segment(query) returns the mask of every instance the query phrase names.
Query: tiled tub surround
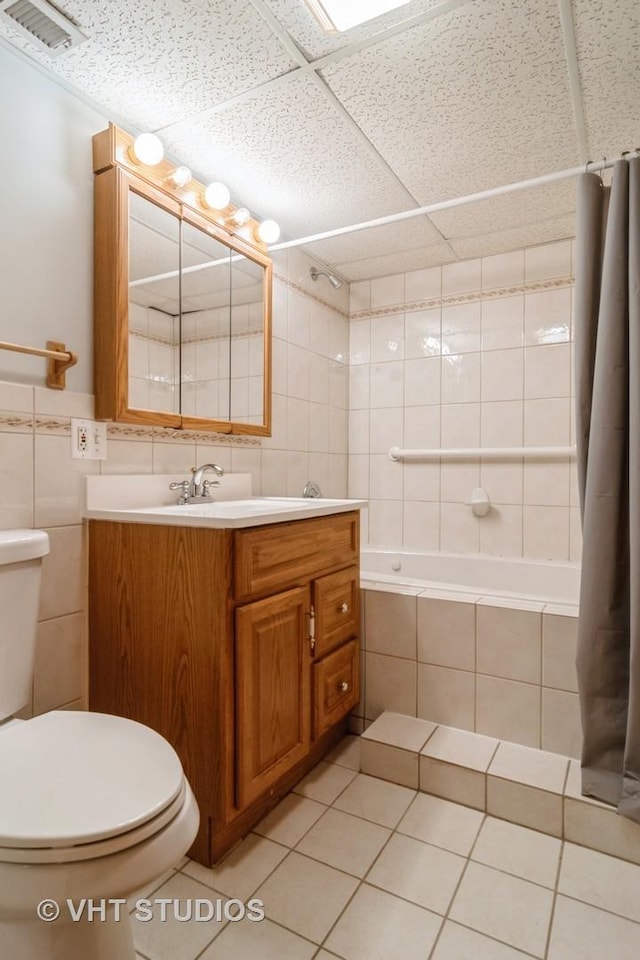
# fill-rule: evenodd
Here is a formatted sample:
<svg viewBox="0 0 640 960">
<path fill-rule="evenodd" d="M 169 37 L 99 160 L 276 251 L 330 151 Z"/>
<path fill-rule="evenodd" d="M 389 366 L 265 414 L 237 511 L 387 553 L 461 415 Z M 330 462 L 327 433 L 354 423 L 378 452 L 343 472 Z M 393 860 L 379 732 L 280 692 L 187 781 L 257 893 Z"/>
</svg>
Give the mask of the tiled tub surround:
<svg viewBox="0 0 640 960">
<path fill-rule="evenodd" d="M 536 750 L 498 739 L 386 711 L 362 735 L 360 745 L 360 768 L 362 773 L 377 777 L 485 812 L 489 815 L 640 864 L 640 825 L 619 816 L 613 808 L 581 795 L 579 761 L 555 753 Z"/>
<path fill-rule="evenodd" d="M 363 651 L 362 696 L 353 721 L 353 729 L 360 730 L 386 710 L 573 757 L 580 756 L 581 735 L 575 666 L 577 611 L 576 606 L 463 592 L 362 580 Z"/>
<path fill-rule="evenodd" d="M 580 530 L 575 461 L 534 461 L 390 462 L 389 447 L 420 448 L 499 446 L 568 446 L 572 441 L 572 241 L 568 240 L 520 251 L 351 284 L 349 496 L 370 499 L 368 543 L 387 547 L 510 556 L 559 561 L 579 560 Z M 476 518 L 465 503 L 476 486 L 485 487 L 493 505 L 487 517 Z"/>
</svg>

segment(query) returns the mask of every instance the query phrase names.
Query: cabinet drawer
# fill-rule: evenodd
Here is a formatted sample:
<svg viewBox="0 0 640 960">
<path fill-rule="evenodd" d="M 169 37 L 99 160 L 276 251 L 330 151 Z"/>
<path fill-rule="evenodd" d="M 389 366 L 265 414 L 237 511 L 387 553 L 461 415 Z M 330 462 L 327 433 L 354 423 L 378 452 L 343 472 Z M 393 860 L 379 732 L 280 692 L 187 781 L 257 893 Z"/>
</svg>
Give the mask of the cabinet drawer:
<svg viewBox="0 0 640 960">
<path fill-rule="evenodd" d="M 316 620 L 315 628 L 316 640 L 316 657 L 321 657 L 351 637 L 359 634 L 359 600 L 360 596 L 359 569 L 357 565 L 318 579 L 314 582 L 314 601 Z"/>
<path fill-rule="evenodd" d="M 314 683 L 314 734 L 317 738 L 344 716 L 359 701 L 359 670 L 358 645 L 356 640 L 352 640 L 315 663 L 313 667 Z"/>
<path fill-rule="evenodd" d="M 359 512 L 352 512 L 235 531 L 235 594 L 237 601 L 263 595 L 295 585 L 325 571 L 357 563 L 359 555 Z"/>
</svg>

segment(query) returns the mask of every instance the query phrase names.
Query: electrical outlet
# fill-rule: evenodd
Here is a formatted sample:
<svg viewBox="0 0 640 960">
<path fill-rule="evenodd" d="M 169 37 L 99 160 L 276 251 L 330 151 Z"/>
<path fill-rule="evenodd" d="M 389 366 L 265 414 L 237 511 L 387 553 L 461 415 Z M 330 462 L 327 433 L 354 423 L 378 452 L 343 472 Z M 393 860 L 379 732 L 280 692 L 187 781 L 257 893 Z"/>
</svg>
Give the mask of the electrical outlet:
<svg viewBox="0 0 640 960">
<path fill-rule="evenodd" d="M 107 434 L 106 423 L 97 421 L 71 418 L 71 458 L 77 459 L 106 460 Z"/>
</svg>

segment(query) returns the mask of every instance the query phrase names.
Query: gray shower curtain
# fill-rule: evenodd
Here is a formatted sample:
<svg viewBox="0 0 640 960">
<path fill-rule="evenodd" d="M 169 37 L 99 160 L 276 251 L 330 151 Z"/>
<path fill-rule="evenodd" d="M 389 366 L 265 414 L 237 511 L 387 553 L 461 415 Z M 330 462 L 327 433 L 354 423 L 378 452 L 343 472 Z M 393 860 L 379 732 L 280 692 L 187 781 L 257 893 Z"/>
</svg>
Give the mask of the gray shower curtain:
<svg viewBox="0 0 640 960">
<path fill-rule="evenodd" d="M 583 527 L 583 548 L 577 662 L 579 695 L 583 732 L 582 793 L 616 806 L 621 814 L 640 823 L 640 158 L 615 164 L 610 188 L 592 174 L 581 175 L 578 185 L 575 318 L 576 419 L 579 485 Z"/>
</svg>

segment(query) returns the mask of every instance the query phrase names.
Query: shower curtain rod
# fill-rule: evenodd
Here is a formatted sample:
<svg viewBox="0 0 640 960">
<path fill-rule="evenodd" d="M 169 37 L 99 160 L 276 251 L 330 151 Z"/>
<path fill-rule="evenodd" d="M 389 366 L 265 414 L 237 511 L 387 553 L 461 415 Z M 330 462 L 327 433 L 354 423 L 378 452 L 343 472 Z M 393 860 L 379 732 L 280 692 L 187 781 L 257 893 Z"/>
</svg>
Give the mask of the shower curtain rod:
<svg viewBox="0 0 640 960">
<path fill-rule="evenodd" d="M 634 156 L 640 155 L 640 147 L 624 153 L 619 157 L 592 162 L 564 170 L 517 182 L 448 200 L 438 202 L 398 213 L 292 240 L 270 245 L 269 250 L 273 252 L 323 240 L 378 226 L 386 225 L 479 201 L 534 187 L 548 184 L 571 178 L 586 172 L 600 172 L 611 167 L 620 160 L 626 160 Z"/>
</svg>

